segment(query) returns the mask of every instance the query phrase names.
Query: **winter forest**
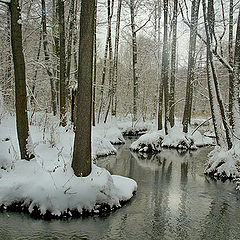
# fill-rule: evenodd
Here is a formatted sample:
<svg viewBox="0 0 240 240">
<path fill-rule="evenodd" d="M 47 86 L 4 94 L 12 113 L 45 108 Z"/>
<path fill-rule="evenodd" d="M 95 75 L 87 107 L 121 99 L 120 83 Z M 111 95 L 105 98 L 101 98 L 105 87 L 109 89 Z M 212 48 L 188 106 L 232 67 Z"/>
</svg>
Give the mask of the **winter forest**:
<svg viewBox="0 0 240 240">
<path fill-rule="evenodd" d="M 18 0 L 0 0 L 0 239 L 52 239 L 240 239 L 240 201 L 239 197 L 240 181 L 240 1 L 235 0 Z"/>
</svg>

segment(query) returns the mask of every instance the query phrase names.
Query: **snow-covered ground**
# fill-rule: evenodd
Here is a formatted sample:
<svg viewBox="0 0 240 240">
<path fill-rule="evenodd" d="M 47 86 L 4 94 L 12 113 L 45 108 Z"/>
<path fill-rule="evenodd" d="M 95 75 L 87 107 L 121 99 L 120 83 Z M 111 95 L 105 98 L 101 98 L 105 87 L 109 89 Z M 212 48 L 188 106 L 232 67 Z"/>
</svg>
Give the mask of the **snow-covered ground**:
<svg viewBox="0 0 240 240">
<path fill-rule="evenodd" d="M 17 138 L 16 129 L 15 118 L 7 115 L 1 122 L 0 129 L 0 205 L 8 206 L 19 202 L 31 212 L 36 208 L 43 216 L 47 211 L 56 216 L 62 215 L 67 213 L 71 216 L 71 211 L 76 211 L 80 213 L 84 210 L 91 212 L 98 212 L 101 205 L 107 205 L 111 208 L 120 206 L 120 202 L 128 200 L 132 197 L 137 188 L 137 184 L 134 180 L 127 178 L 110 174 L 107 170 L 100 168 L 93 164 L 91 174 L 87 177 L 76 177 L 73 172 L 71 165 L 74 135 L 71 125 L 64 128 L 58 126 L 58 122 L 54 117 L 43 114 L 38 114 L 33 121 L 33 125 L 30 126 L 30 131 L 34 146 L 35 158 L 29 162 L 24 160 L 20 160 L 20 155 Z M 92 159 L 111 154 L 116 154 L 116 150 L 111 143 L 123 143 L 124 141 L 121 133 L 118 128 L 111 125 L 93 127 L 92 138 Z"/>
<path fill-rule="evenodd" d="M 165 136 L 164 130 L 153 130 L 141 136 L 137 141 L 133 142 L 131 146 L 130 145 L 131 150 L 135 151 L 144 152 L 153 152 L 157 151 L 157 152 L 161 151 L 162 148 L 171 148 L 182 149 L 186 150 L 189 149 L 193 150 L 199 147 L 210 145 L 214 143 L 213 139 L 203 136 L 199 131 L 195 131 L 192 135 L 191 133 L 194 131 L 190 129 L 189 133 L 187 134 L 183 133 L 181 124 L 177 123 L 173 128 L 169 129 L 169 133 Z"/>
<path fill-rule="evenodd" d="M 214 150 L 209 153 L 209 160 L 207 161 L 205 173 L 211 175 L 215 177 L 226 178 L 230 178 L 236 180 L 240 179 L 240 144 L 238 140 L 229 151 L 218 146 L 216 146 Z M 240 186 L 239 189 L 240 191 Z"/>
</svg>

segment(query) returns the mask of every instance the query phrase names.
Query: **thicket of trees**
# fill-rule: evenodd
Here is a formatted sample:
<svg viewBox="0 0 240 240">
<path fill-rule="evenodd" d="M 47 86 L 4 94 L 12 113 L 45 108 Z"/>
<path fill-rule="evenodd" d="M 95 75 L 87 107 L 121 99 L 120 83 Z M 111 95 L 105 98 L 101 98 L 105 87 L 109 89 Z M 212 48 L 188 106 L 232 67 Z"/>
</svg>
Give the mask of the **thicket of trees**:
<svg viewBox="0 0 240 240">
<path fill-rule="evenodd" d="M 30 159 L 35 155 L 27 150 L 27 145 L 31 143 L 28 127 L 32 116 L 38 111 L 48 112 L 59 117 L 60 126 L 66 126 L 69 118 L 76 126 L 76 140 L 82 143 L 74 146 L 73 166 L 77 176 L 90 173 L 90 141 L 91 125 L 101 121 L 107 122 L 111 117 L 123 117 L 130 115 L 133 121 L 152 119 L 157 119 L 158 129 L 164 128 L 166 135 L 175 122 L 175 117 L 182 119 L 183 131 L 187 133 L 193 116 L 211 116 L 219 146 L 230 149 L 239 135 L 240 128 L 239 103 L 240 20 L 238 0 L 225 1 L 203 0 L 115 0 L 83 1 L 65 0 L 31 0 L 0 0 L 0 35 L 1 39 L 0 50 L 0 87 L 3 98 L 5 112 L 16 112 L 18 135 L 22 158 Z M 80 158 L 86 159 L 83 167 L 78 161 L 80 152 L 85 154 Z M 77 95 L 74 93 L 77 85 Z"/>
</svg>

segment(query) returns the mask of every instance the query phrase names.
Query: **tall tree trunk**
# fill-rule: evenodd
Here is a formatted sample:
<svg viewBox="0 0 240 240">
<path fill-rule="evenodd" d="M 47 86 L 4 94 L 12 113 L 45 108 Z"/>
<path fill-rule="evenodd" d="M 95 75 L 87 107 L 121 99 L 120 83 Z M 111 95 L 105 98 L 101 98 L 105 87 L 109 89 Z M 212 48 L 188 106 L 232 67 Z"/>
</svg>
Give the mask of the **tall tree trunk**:
<svg viewBox="0 0 240 240">
<path fill-rule="evenodd" d="M 94 54 L 93 71 L 93 88 L 92 105 L 92 123 L 94 127 L 96 124 L 95 112 L 96 100 L 96 87 L 97 65 L 97 47 L 96 36 L 97 18 L 97 0 L 95 0 L 95 5 L 94 22 Z"/>
<path fill-rule="evenodd" d="M 108 101 L 106 108 L 107 107 L 104 120 L 104 123 L 106 123 L 110 109 L 112 100 L 113 86 L 113 61 L 112 54 L 113 56 L 112 45 L 112 36 L 111 32 L 112 20 L 114 5 L 114 0 L 112 0 L 112 2 L 110 6 L 110 1 L 108 0 L 108 8 L 110 13 L 108 23 L 109 21 L 109 38 L 108 42 L 109 46 L 109 76 L 108 93 L 107 101 Z"/>
<path fill-rule="evenodd" d="M 122 4 L 122 0 L 118 0 L 117 18 L 115 36 L 115 42 L 113 66 L 113 90 L 112 107 L 112 116 L 116 116 L 117 108 L 117 92 L 116 94 L 117 87 L 118 69 L 118 58 L 119 40 L 120 26 L 121 12 Z"/>
<path fill-rule="evenodd" d="M 33 82 L 32 91 L 31 89 L 32 93 L 30 99 L 31 107 L 32 105 L 34 109 L 33 113 L 35 110 L 35 96 L 36 98 L 35 93 L 35 89 L 37 78 L 38 66 L 35 66 L 35 70 L 33 78 Z M 41 47 L 42 43 L 42 32 L 41 30 L 40 35 L 38 50 L 36 59 L 36 63 L 38 63 L 40 58 Z"/>
<path fill-rule="evenodd" d="M 70 75 L 71 67 L 72 53 L 72 49 L 73 37 L 74 27 L 76 24 L 76 16 L 73 14 L 75 13 L 74 8 L 75 4 L 75 0 L 72 0 L 71 3 L 69 11 L 69 26 L 68 33 L 67 50 L 67 59 L 66 74 L 66 78 L 67 96 L 68 101 L 69 103 L 71 98 L 70 83 Z"/>
<path fill-rule="evenodd" d="M 77 104 L 77 111 L 76 132 L 75 136 L 73 157 L 72 164 L 73 169 L 76 176 L 80 177 L 89 175 L 91 171 L 91 163 L 92 165 L 91 156 L 91 122 L 92 112 L 91 114 L 92 106 L 92 81 L 93 51 L 94 29 L 94 22 L 95 0 L 82 0 L 81 3 L 80 28 L 80 37 L 79 54 L 78 77 Z"/>
<path fill-rule="evenodd" d="M 58 0 L 58 10 L 59 26 L 59 30 L 60 50 L 60 125 L 64 127 L 67 123 L 66 112 L 66 62 L 65 43 L 65 28 L 64 9 L 64 1 L 62 0 Z"/>
<path fill-rule="evenodd" d="M 137 119 L 137 111 L 138 93 L 138 85 L 137 66 L 137 42 L 136 33 L 135 14 L 135 10 L 134 12 L 135 6 L 135 2 L 134 0 L 130 0 L 130 9 L 131 21 L 132 39 L 132 62 L 133 80 L 133 121 L 136 121 Z"/>
<path fill-rule="evenodd" d="M 173 30 L 172 28 L 173 33 L 172 40 L 171 59 L 171 78 L 170 85 L 169 104 L 169 116 L 170 126 L 173 127 L 174 125 L 174 112 L 175 92 L 175 88 L 176 70 L 176 52 L 177 34 L 177 23 L 178 5 L 178 0 L 174 0 L 173 19 Z"/>
<path fill-rule="evenodd" d="M 213 7 L 211 11 L 208 11 L 208 15 L 207 17 L 206 4 L 205 0 L 202 0 L 205 28 L 207 40 L 207 60 L 209 88 L 209 92 L 212 92 L 209 94 L 210 98 L 210 104 L 212 104 L 211 109 L 214 122 L 215 133 L 216 135 L 218 144 L 222 147 L 225 147 L 225 138 L 227 143 L 227 147 L 229 150 L 232 146 L 232 143 L 230 130 L 227 121 L 224 108 L 223 103 L 221 96 L 217 77 L 216 72 L 214 65 L 212 51 L 212 35 L 214 30 L 213 23 L 213 18 L 214 14 L 213 9 Z M 221 129 L 221 125 L 223 124 L 225 132 L 225 136 L 224 138 Z M 213 80 L 211 80 L 209 76 L 210 72 L 209 67 L 211 67 L 211 71 Z M 208 5 L 211 6 L 211 4 Z"/>
<path fill-rule="evenodd" d="M 233 102 L 232 110 L 232 114 L 231 114 L 233 119 L 232 124 L 233 129 L 234 137 L 240 138 L 240 115 L 239 110 L 240 112 L 239 105 L 239 92 L 240 72 L 240 7 L 239 10 L 237 26 L 236 35 L 235 45 L 234 64 L 233 78 L 232 99 L 232 104 Z"/>
<path fill-rule="evenodd" d="M 104 94 L 104 86 L 106 77 L 107 63 L 108 49 L 109 45 L 110 31 L 111 33 L 110 26 L 111 28 L 110 21 L 110 17 L 111 13 L 110 8 L 110 0 L 108 0 L 108 21 L 107 34 L 105 46 L 104 61 L 103 63 L 102 78 L 100 92 L 100 100 L 98 112 L 98 124 L 100 121 L 101 113 L 103 108 L 104 102 L 104 98 L 103 100 Z"/>
<path fill-rule="evenodd" d="M 161 21 L 161 0 L 157 0 L 157 79 L 158 89 L 157 110 L 157 114 L 158 130 L 162 130 L 163 126 L 162 120 L 163 110 L 163 84 L 161 80 L 161 76 L 160 71 L 161 67 L 160 54 L 160 50 L 161 38 L 160 40 L 161 33 L 161 29 L 160 25 Z"/>
<path fill-rule="evenodd" d="M 42 26 L 43 40 L 43 44 L 45 60 L 46 67 L 47 73 L 50 79 L 51 95 L 51 100 L 53 113 L 55 116 L 57 112 L 56 99 L 55 83 L 53 74 L 51 70 L 50 63 L 50 56 L 48 46 L 47 32 L 46 21 L 46 11 L 45 0 L 42 0 Z"/>
<path fill-rule="evenodd" d="M 192 2 L 191 15 L 190 36 L 189 46 L 188 61 L 187 83 L 185 102 L 183 119 L 182 124 L 183 122 L 183 132 L 187 133 L 188 132 L 188 128 L 191 118 L 192 103 L 193 91 L 193 85 L 195 68 L 195 64 L 196 46 L 197 26 L 198 22 L 198 16 L 199 10 L 200 0 L 193 0 Z"/>
<path fill-rule="evenodd" d="M 234 63 L 233 54 L 233 0 L 230 0 L 229 3 L 229 30 L 228 47 L 228 51 L 229 63 L 233 68 L 233 61 Z M 229 108 L 228 108 L 230 120 L 230 124 L 232 127 L 233 123 L 233 118 L 232 114 L 233 106 L 233 101 L 232 97 L 233 93 L 233 72 L 229 71 Z"/>
<path fill-rule="evenodd" d="M 22 25 L 18 22 L 21 21 L 21 12 L 18 0 L 11 0 L 10 4 L 11 22 L 11 41 L 13 60 L 14 65 L 15 85 L 15 97 L 16 115 L 17 131 L 20 150 L 22 159 L 29 160 L 35 156 L 31 150 L 31 139 L 29 130 L 27 110 L 27 104 L 26 85 L 25 62 L 23 53 L 22 40 Z"/>
<path fill-rule="evenodd" d="M 168 42 L 168 0 L 164 0 L 163 2 L 164 8 L 164 39 L 163 43 L 162 60 L 162 66 L 161 79 L 163 87 L 164 103 L 164 109 L 165 115 L 164 120 L 164 128 L 166 136 L 168 133 L 168 121 L 169 121 L 168 117 L 169 95 L 168 81 L 169 61 Z"/>
<path fill-rule="evenodd" d="M 217 75 L 217 73 L 215 67 L 212 53 L 210 51 L 209 58 L 210 64 L 211 66 L 215 89 L 216 92 L 217 102 L 219 106 L 221 116 L 223 125 L 225 130 L 226 138 L 228 149 L 231 149 L 232 145 L 232 141 L 231 132 L 227 117 L 226 118 L 226 113 L 223 101 L 220 90 L 219 81 Z M 210 49 L 212 49 L 212 42 L 211 42 L 215 36 L 214 31 L 214 25 L 215 21 L 214 16 L 215 16 L 214 9 L 214 5 L 213 0 L 208 0 L 208 7 L 209 5 L 208 12 L 208 18 L 207 16 L 209 29 L 210 40 L 209 45 L 210 43 Z"/>
</svg>

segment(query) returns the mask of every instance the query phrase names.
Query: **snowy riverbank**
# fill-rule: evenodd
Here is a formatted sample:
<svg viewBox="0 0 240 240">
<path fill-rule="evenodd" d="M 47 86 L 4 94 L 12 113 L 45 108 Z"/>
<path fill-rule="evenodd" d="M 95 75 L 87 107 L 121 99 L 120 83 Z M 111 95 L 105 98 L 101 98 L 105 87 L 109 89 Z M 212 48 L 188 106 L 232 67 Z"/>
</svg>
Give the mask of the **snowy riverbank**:
<svg viewBox="0 0 240 240">
<path fill-rule="evenodd" d="M 66 215 L 71 216 L 72 212 L 76 212 L 80 214 L 84 212 L 93 213 L 99 213 L 104 205 L 110 209 L 120 207 L 122 202 L 128 201 L 137 189 L 137 184 L 134 180 L 120 176 L 112 175 L 106 170 L 98 167 L 93 164 L 91 174 L 86 177 L 76 177 L 71 167 L 74 134 L 70 126 L 63 128 L 58 126 L 58 122 L 53 117 L 43 116 L 39 115 L 30 129 L 36 158 L 28 162 L 20 159 L 15 122 L 15 118 L 8 116 L 2 119 L 0 126 L 1 139 L 0 146 L 0 206 L 6 208 L 16 204 L 20 204 L 22 209 L 26 209 L 31 213 L 36 212 L 40 215 L 50 214 L 55 217 Z M 120 131 L 115 127 L 100 126 L 93 129 L 92 138 L 92 159 L 111 154 L 116 154 L 116 150 L 111 143 L 123 143 L 124 140 Z"/>
</svg>

